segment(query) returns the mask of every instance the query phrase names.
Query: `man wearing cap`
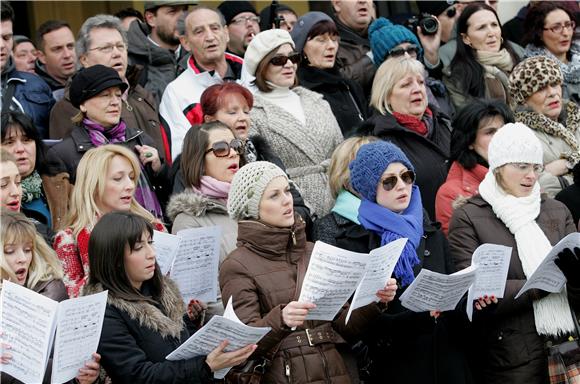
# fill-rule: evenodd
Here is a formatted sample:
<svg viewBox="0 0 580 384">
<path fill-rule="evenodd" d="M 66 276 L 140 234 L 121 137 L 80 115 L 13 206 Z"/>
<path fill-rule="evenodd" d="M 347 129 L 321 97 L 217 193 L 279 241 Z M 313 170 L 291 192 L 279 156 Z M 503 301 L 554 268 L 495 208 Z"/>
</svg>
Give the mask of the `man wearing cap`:
<svg viewBox="0 0 580 384">
<path fill-rule="evenodd" d="M 128 50 L 130 63 L 142 65 L 145 69 L 140 79 L 140 83 L 155 96 L 157 102 L 159 102 L 167 85 L 177 77 L 178 62 L 188 53 L 181 48 L 177 28 L 177 22 L 187 9 L 189 4 L 196 4 L 191 1 L 145 1 L 144 6 L 144 12 L 145 24 L 135 19 L 131 24 L 127 33 L 129 45 Z"/>
<path fill-rule="evenodd" d="M 191 54 L 187 62 L 187 69 L 168 85 L 163 95 L 159 110 L 166 143 L 166 153 L 170 149 L 173 160 L 181 153 L 183 138 L 191 126 L 202 123 L 202 113 L 199 101 L 202 93 L 208 87 L 228 80 L 233 81 L 241 78 L 243 60 L 238 56 L 225 52 L 229 40 L 228 33 L 223 16 L 216 10 L 198 5 L 185 18 L 185 33 L 181 38 L 181 43 Z"/>
<path fill-rule="evenodd" d="M 217 8 L 221 12 L 225 19 L 230 40 L 227 45 L 227 51 L 243 58 L 248 45 L 255 35 L 260 32 L 260 19 L 253 5 L 247 1 L 229 1 L 222 2 Z"/>
</svg>

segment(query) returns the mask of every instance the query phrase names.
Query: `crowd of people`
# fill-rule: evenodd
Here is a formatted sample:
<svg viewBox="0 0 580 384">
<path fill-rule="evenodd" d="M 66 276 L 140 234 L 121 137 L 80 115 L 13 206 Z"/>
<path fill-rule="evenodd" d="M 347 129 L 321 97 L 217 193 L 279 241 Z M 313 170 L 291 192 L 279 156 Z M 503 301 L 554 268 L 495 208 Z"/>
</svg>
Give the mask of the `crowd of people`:
<svg viewBox="0 0 580 384">
<path fill-rule="evenodd" d="M 227 0 L 214 7 L 187 1 L 144 1 L 143 12 L 132 8 L 86 18 L 76 36 L 65 20 L 43 22 L 32 37 L 12 34 L 18 19 L 8 1 L 1 2 L 0 71 L 1 75 L 0 196 L 1 281 L 11 281 L 57 301 L 109 291 L 99 347 L 71 383 L 212 383 L 214 372 L 235 366 L 225 381 L 237 384 L 242 370 L 265 383 L 563 383 L 548 363 L 548 348 L 576 336 L 575 312 L 580 311 L 580 248 L 565 248 L 554 262 L 568 281 L 560 294 L 535 288 L 515 297 L 555 244 L 571 233 L 580 231 L 580 21 L 580 1 L 530 1 L 508 22 L 501 24 L 496 1 L 415 1 L 418 23 L 402 23 L 407 15 L 381 16 L 372 0 L 329 0 L 329 13 L 314 11 L 300 15 L 289 5 L 273 3 L 258 13 L 252 2 Z M 315 240 L 363 254 L 402 238 L 408 239 L 390 279 L 376 293 L 376 301 L 350 313 L 348 301 L 332 321 L 306 320 L 316 303 L 298 301 Z M 471 265 L 475 249 L 486 242 L 512 247 L 504 297 L 480 296 L 469 302 L 466 294 L 453 311 L 413 312 L 399 299 L 423 269 L 448 275 Z M 220 226 L 218 301 L 183 300 L 177 286 L 156 261 L 153 233 Z M 272 328 L 258 343 L 231 350 L 226 339 L 207 355 L 173 362 L 165 358 L 213 316 L 224 314 L 222 298 L 233 297 L 235 314 L 247 325 Z M 11 364 L 10 348 L 0 328 L 0 363 Z M 2 382 L 19 382 L 2 372 Z M 467 319 L 466 308 L 474 308 L 473 321 Z"/>
</svg>

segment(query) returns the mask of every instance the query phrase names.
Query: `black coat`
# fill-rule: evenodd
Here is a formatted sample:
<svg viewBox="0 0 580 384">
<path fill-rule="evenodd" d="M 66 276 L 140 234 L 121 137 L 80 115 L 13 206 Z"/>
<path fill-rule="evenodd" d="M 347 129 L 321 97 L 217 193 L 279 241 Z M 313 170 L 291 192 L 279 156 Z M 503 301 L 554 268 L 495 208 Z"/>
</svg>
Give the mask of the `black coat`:
<svg viewBox="0 0 580 384">
<path fill-rule="evenodd" d="M 396 299 L 388 304 L 388 308 L 368 330 L 363 340 L 368 346 L 372 363 L 370 367 L 370 383 L 383 383 L 387 382 L 395 384 L 430 383 L 447 384 L 472 382 L 470 372 L 463 351 L 462 341 L 465 337 L 467 324 L 465 314 L 456 311 L 444 312 L 435 322 L 428 312 L 416 313 L 403 307 L 398 299 L 405 289 L 398 288 Z M 449 274 L 455 271 L 449 253 L 447 241 L 438 224 L 433 222 L 424 214 L 424 234 L 416 252 L 421 262 L 414 268 L 415 276 L 424 268 L 440 273 Z M 335 228 L 337 247 L 357 252 L 367 253 L 380 246 L 380 236 L 373 232 L 369 231 L 337 214 L 332 213 L 321 220 L 327 220 L 326 224 L 321 224 L 325 231 L 332 230 L 333 222 L 337 224 Z"/>
<path fill-rule="evenodd" d="M 571 212 L 575 223 L 580 231 L 580 183 L 576 183 L 559 192 L 555 197 L 556 200 L 560 201 L 566 205 Z"/>
<path fill-rule="evenodd" d="M 306 88 L 315 92 L 322 94 L 324 98 L 329 104 L 344 136 L 346 136 L 362 123 L 368 117 L 368 105 L 362 87 L 357 83 L 351 80 L 344 78 L 336 68 L 325 70 L 309 66 L 301 66 L 298 70 L 298 76 L 300 84 Z"/>
<path fill-rule="evenodd" d="M 383 115 L 377 112 L 363 124 L 359 130 L 361 134 L 373 135 L 396 144 L 406 155 L 414 166 L 417 178 L 416 183 L 420 188 L 423 206 L 427 211 L 430 217 L 435 217 L 435 200 L 438 189 L 445 182 L 448 171 L 448 161 L 450 153 L 451 124 L 447 116 L 440 113 L 430 105 L 433 116 L 433 126 L 427 138 L 400 125 L 392 114 Z"/>
</svg>

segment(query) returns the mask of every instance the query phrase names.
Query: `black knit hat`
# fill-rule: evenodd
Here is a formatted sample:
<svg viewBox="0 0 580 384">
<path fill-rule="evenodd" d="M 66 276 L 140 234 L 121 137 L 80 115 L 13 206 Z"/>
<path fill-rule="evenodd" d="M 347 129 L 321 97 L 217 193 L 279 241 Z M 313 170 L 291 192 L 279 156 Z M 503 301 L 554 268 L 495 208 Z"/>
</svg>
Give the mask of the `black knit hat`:
<svg viewBox="0 0 580 384">
<path fill-rule="evenodd" d="M 217 8 L 223 15 L 225 19 L 227 25 L 239 14 L 245 12 L 250 12 L 256 15 L 258 15 L 257 11 L 252 4 L 248 1 L 223 1 Z"/>
<path fill-rule="evenodd" d="M 415 1 L 421 13 L 427 13 L 432 15 L 437 16 L 444 12 L 448 8 L 457 1 L 451 0 L 444 1 Z"/>
<path fill-rule="evenodd" d="M 113 87 L 119 87 L 123 92 L 128 88 L 128 84 L 121 79 L 117 71 L 109 67 L 98 64 L 90 67 L 79 70 L 73 78 L 70 86 L 69 95 L 71 104 L 77 108 L 85 101 L 97 95 L 104 90 Z"/>
</svg>

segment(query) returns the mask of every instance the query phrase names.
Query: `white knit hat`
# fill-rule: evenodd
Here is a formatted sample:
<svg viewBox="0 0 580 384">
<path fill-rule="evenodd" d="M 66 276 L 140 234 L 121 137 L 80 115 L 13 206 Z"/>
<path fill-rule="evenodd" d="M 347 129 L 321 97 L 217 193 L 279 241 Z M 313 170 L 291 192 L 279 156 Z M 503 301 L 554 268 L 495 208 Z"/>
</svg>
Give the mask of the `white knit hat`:
<svg viewBox="0 0 580 384">
<path fill-rule="evenodd" d="M 265 161 L 256 161 L 243 166 L 235 175 L 232 181 L 228 197 L 227 207 L 230 217 L 235 220 L 248 219 L 259 219 L 259 204 L 262 196 L 267 186 L 273 178 L 282 176 L 287 179 L 285 172 L 273 163 Z"/>
<path fill-rule="evenodd" d="M 244 55 L 244 65 L 250 75 L 255 76 L 259 64 L 263 58 L 275 49 L 284 44 L 290 44 L 294 49 L 295 45 L 294 42 L 290 35 L 287 31 L 280 29 L 271 29 L 258 33 L 252 40 L 248 46 Z"/>
<path fill-rule="evenodd" d="M 501 128 L 493 137 L 489 145 L 488 152 L 488 156 L 489 170 L 492 171 L 497 168 L 509 163 L 518 163 L 543 164 L 543 149 L 541 143 L 532 130 L 522 123 L 508 123 Z"/>
</svg>

